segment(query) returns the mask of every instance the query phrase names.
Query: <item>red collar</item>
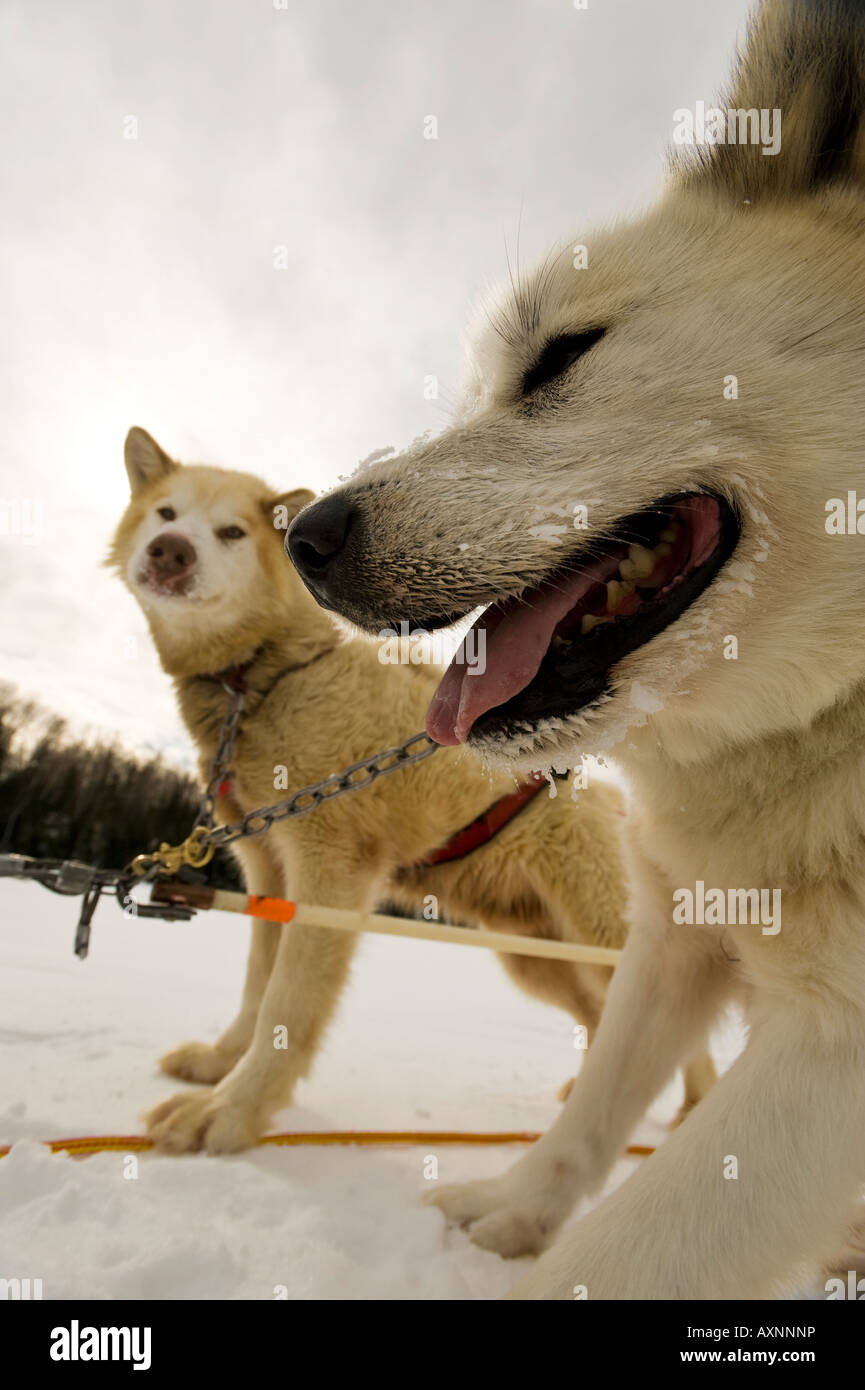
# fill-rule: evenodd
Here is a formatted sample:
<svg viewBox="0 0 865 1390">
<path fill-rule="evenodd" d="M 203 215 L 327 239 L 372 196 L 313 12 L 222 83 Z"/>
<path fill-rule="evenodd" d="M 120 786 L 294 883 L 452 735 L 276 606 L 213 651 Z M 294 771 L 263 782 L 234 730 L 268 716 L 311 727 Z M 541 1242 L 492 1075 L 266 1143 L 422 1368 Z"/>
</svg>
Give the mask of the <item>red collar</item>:
<svg viewBox="0 0 865 1390">
<path fill-rule="evenodd" d="M 535 798 L 548 781 L 544 773 L 532 773 L 527 780 L 510 793 L 500 798 L 470 824 L 457 831 L 445 844 L 407 867 L 427 867 L 464 858 L 491 840 Z"/>
<path fill-rule="evenodd" d="M 198 678 L 217 683 L 233 693 L 246 693 L 248 688 L 247 679 L 248 673 L 259 660 L 265 647 L 261 645 L 246 662 L 230 666 L 219 671 L 211 673 L 200 673 Z M 307 660 L 285 667 L 276 674 L 267 693 L 285 675 L 308 667 L 325 655 L 330 649 L 327 647 Z"/>
<path fill-rule="evenodd" d="M 247 662 L 231 666 L 214 673 L 202 673 L 201 678 L 221 685 L 233 693 L 245 693 L 247 689 L 247 674 L 257 660 L 260 654 L 259 648 Z"/>
</svg>

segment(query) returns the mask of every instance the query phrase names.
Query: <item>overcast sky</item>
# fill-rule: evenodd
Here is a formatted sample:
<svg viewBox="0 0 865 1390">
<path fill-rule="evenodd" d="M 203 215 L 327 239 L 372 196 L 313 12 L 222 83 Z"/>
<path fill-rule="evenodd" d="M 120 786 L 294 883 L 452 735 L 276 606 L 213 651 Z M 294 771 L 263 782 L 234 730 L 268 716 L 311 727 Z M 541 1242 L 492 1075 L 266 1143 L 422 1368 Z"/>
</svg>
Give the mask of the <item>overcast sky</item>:
<svg viewBox="0 0 865 1390">
<path fill-rule="evenodd" d="M 553 242 L 644 206 L 659 189 L 675 109 L 713 98 L 750 5 L 744 0 L 593 0 L 582 11 L 567 0 L 132 0 L 3 0 L 0 4 L 0 105 L 4 137 L 0 159 L 0 398 L 3 420 L 0 498 L 42 523 L 38 542 L 0 532 L 1 673 L 73 721 L 182 758 L 188 745 L 135 603 L 100 563 L 127 495 L 121 448 L 128 426 L 140 423 L 176 457 L 253 470 L 280 487 L 329 487 L 373 450 L 443 429 L 459 385 L 463 329 L 472 299 L 506 273 L 505 245 L 527 265 Z M 424 399 L 424 378 L 439 380 L 439 400 Z M 428 116 L 437 118 L 438 139 L 423 138 Z M 285 268 L 274 268 L 276 247 L 284 247 Z"/>
</svg>

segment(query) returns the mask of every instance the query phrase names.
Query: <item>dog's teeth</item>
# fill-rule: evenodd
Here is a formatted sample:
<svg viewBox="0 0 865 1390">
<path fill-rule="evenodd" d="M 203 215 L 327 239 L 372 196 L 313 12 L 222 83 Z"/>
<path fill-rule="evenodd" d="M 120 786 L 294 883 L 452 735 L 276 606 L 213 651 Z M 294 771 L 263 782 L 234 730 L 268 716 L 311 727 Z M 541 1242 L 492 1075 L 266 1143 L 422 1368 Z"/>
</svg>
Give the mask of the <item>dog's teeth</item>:
<svg viewBox="0 0 865 1390">
<path fill-rule="evenodd" d="M 606 608 L 607 612 L 614 612 L 622 600 L 622 586 L 619 581 L 613 580 L 607 582 L 606 587 L 607 595 Z"/>
<path fill-rule="evenodd" d="M 619 567 L 620 574 L 624 580 L 632 580 L 638 577 L 637 568 L 632 560 L 626 558 L 621 561 Z"/>
<path fill-rule="evenodd" d="M 627 578 L 647 578 L 655 567 L 655 557 L 651 551 L 639 544 L 629 546 L 628 558 L 634 566 L 635 570 L 634 576 L 628 575 Z"/>
<path fill-rule="evenodd" d="M 593 614 L 584 614 L 581 621 L 581 633 L 584 637 L 595 627 L 604 620 L 601 617 Z"/>
<path fill-rule="evenodd" d="M 626 598 L 634 593 L 636 586 L 634 582 L 627 580 L 623 582 L 613 580 L 606 583 L 607 599 L 606 608 L 607 612 L 615 612 Z"/>
<path fill-rule="evenodd" d="M 670 544 L 664 542 L 656 546 L 653 553 L 658 556 L 663 558 L 667 556 L 671 553 L 672 547 Z"/>
<path fill-rule="evenodd" d="M 563 647 L 571 647 L 571 639 L 564 638 L 557 634 L 556 633 L 553 637 L 550 645 L 552 650 L 557 650 Z"/>
<path fill-rule="evenodd" d="M 671 526 L 660 533 L 660 541 L 672 544 L 677 539 L 677 530 Z"/>
</svg>

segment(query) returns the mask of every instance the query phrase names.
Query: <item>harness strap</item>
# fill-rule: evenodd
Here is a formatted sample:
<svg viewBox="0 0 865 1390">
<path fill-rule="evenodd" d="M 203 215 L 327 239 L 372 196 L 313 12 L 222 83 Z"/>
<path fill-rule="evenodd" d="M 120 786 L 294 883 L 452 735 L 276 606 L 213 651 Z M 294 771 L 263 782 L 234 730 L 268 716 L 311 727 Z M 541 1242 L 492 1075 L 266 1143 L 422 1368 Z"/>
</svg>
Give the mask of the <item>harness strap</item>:
<svg viewBox="0 0 865 1390">
<path fill-rule="evenodd" d="M 455 832 L 442 846 L 404 867 L 411 868 L 429 867 L 462 859 L 489 842 L 527 806 L 548 783 L 548 778 L 541 772 L 529 774 L 529 778 L 512 792 L 498 799 L 471 823 Z M 230 774 L 219 784 L 218 795 L 224 797 L 230 795 L 232 790 L 232 779 Z M 555 780 L 565 780 L 567 776 L 554 773 Z"/>
<path fill-rule="evenodd" d="M 464 858 L 490 841 L 528 805 L 548 783 L 544 774 L 537 772 L 529 775 L 528 779 L 515 790 L 498 799 L 470 824 L 457 831 L 446 843 L 407 867 L 416 868 L 427 867 Z"/>
</svg>

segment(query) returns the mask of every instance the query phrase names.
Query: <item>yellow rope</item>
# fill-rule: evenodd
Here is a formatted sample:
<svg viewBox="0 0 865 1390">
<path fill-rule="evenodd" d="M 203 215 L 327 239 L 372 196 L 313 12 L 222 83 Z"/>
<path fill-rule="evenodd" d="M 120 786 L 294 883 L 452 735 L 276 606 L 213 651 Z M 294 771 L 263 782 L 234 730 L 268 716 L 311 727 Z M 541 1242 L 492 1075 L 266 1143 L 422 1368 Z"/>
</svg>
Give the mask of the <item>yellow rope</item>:
<svg viewBox="0 0 865 1390">
<path fill-rule="evenodd" d="M 445 1144 L 464 1145 L 478 1144 L 488 1145 L 536 1142 L 540 1135 L 534 1132 L 396 1131 L 311 1131 L 281 1133 L 264 1136 L 257 1141 L 258 1146 L 345 1145 L 441 1145 Z M 90 1136 L 42 1141 L 53 1153 L 64 1152 L 74 1156 L 84 1156 L 103 1151 L 137 1152 L 154 1149 L 153 1141 L 144 1136 L 109 1136 Z M 647 1156 L 655 1150 L 650 1146 L 632 1145 L 625 1152 L 631 1156 Z M 0 1159 L 8 1154 L 12 1145 L 0 1146 Z"/>
</svg>

